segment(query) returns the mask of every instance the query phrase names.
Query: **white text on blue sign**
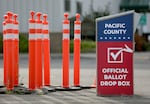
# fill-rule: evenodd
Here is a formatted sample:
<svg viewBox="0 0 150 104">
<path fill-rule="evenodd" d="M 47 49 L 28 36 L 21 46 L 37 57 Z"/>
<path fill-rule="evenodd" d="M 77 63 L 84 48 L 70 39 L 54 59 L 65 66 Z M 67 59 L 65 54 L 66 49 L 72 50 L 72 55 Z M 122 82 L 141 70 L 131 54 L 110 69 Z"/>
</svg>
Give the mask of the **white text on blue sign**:
<svg viewBox="0 0 150 104">
<path fill-rule="evenodd" d="M 105 23 L 105 28 L 103 32 L 103 33 L 107 35 L 111 35 L 116 34 L 114 35 L 120 34 L 118 35 L 122 34 L 125 35 L 127 31 L 126 26 L 126 24 L 124 23 L 111 23 L 113 24 L 109 23 Z"/>
</svg>

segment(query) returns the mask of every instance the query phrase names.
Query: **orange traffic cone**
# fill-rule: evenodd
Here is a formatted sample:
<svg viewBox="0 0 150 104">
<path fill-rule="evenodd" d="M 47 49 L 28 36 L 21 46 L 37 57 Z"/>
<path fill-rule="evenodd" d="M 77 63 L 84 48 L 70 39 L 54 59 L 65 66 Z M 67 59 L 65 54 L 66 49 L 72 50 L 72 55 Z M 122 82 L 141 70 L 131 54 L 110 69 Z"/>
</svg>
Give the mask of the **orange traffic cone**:
<svg viewBox="0 0 150 104">
<path fill-rule="evenodd" d="M 96 79 L 95 77 L 94 82 L 91 86 L 91 88 L 96 88 Z"/>
</svg>

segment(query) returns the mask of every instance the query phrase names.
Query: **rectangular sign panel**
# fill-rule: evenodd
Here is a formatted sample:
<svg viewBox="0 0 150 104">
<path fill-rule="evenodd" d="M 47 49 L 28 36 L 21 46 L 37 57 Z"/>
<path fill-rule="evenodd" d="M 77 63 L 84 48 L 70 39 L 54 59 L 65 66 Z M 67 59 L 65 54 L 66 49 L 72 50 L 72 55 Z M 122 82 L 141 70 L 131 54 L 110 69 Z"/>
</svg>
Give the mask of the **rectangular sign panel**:
<svg viewBox="0 0 150 104">
<path fill-rule="evenodd" d="M 97 95 L 133 95 L 133 37 L 134 15 L 134 11 L 128 11 L 130 12 L 121 13 L 116 15 L 103 17 L 96 20 L 97 36 Z"/>
</svg>

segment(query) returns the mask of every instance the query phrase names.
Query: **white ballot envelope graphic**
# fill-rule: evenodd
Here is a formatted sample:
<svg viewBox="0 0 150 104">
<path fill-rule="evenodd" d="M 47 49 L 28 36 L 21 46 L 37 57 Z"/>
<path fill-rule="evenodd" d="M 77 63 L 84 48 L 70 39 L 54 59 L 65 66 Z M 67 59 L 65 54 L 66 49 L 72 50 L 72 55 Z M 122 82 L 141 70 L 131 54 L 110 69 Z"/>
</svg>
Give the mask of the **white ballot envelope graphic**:
<svg viewBox="0 0 150 104">
<path fill-rule="evenodd" d="M 133 50 L 130 48 L 125 44 L 125 47 L 111 47 L 107 49 L 107 56 L 108 54 L 107 59 L 108 63 L 123 63 L 123 52 L 133 53 Z"/>
</svg>

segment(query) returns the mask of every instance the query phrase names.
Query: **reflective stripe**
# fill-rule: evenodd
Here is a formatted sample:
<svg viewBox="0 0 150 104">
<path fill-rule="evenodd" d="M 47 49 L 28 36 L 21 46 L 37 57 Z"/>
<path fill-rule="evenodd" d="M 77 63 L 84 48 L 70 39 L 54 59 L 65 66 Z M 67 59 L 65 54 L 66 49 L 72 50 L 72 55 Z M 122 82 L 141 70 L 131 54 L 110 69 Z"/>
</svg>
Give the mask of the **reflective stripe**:
<svg viewBox="0 0 150 104">
<path fill-rule="evenodd" d="M 43 35 L 43 39 L 48 39 L 49 41 L 50 37 L 49 39 L 49 34 L 47 35 Z"/>
<path fill-rule="evenodd" d="M 29 40 L 32 40 L 43 39 L 43 35 L 41 34 L 29 34 Z"/>
<path fill-rule="evenodd" d="M 19 35 L 15 35 L 15 39 L 19 40 Z"/>
<path fill-rule="evenodd" d="M 42 29 L 47 30 L 49 30 L 49 25 L 44 25 L 43 24 Z"/>
<path fill-rule="evenodd" d="M 69 34 L 63 34 L 63 40 L 66 39 L 70 39 L 70 38 Z"/>
<path fill-rule="evenodd" d="M 42 34 L 31 34 L 30 32 L 29 36 L 29 40 L 33 40 L 42 39 L 44 38 L 44 35 Z"/>
<path fill-rule="evenodd" d="M 74 34 L 74 39 L 81 39 L 81 35 L 79 34 Z"/>
<path fill-rule="evenodd" d="M 17 39 L 18 40 L 19 39 L 19 35 L 11 34 L 5 34 L 7 35 L 3 35 L 3 40 L 12 39 L 12 40 Z"/>
<path fill-rule="evenodd" d="M 43 35 L 41 34 L 35 34 L 37 40 L 38 39 L 43 39 Z"/>
<path fill-rule="evenodd" d="M 36 23 L 35 27 L 37 28 L 35 29 L 42 29 L 42 24 Z"/>
<path fill-rule="evenodd" d="M 6 25 L 6 29 L 13 29 L 14 28 L 14 24 L 9 24 L 11 23 L 7 24 Z"/>
<path fill-rule="evenodd" d="M 34 34 L 29 34 L 29 40 L 36 40 L 36 35 Z"/>
<path fill-rule="evenodd" d="M 14 25 L 13 29 L 18 30 L 19 29 L 19 25 Z"/>
<path fill-rule="evenodd" d="M 81 25 L 80 24 L 76 25 L 78 24 L 75 24 L 74 30 L 81 30 Z"/>
<path fill-rule="evenodd" d="M 69 29 L 69 24 L 63 24 L 63 29 Z"/>
<path fill-rule="evenodd" d="M 35 27 L 35 23 L 29 23 L 29 29 L 34 29 Z"/>
</svg>

